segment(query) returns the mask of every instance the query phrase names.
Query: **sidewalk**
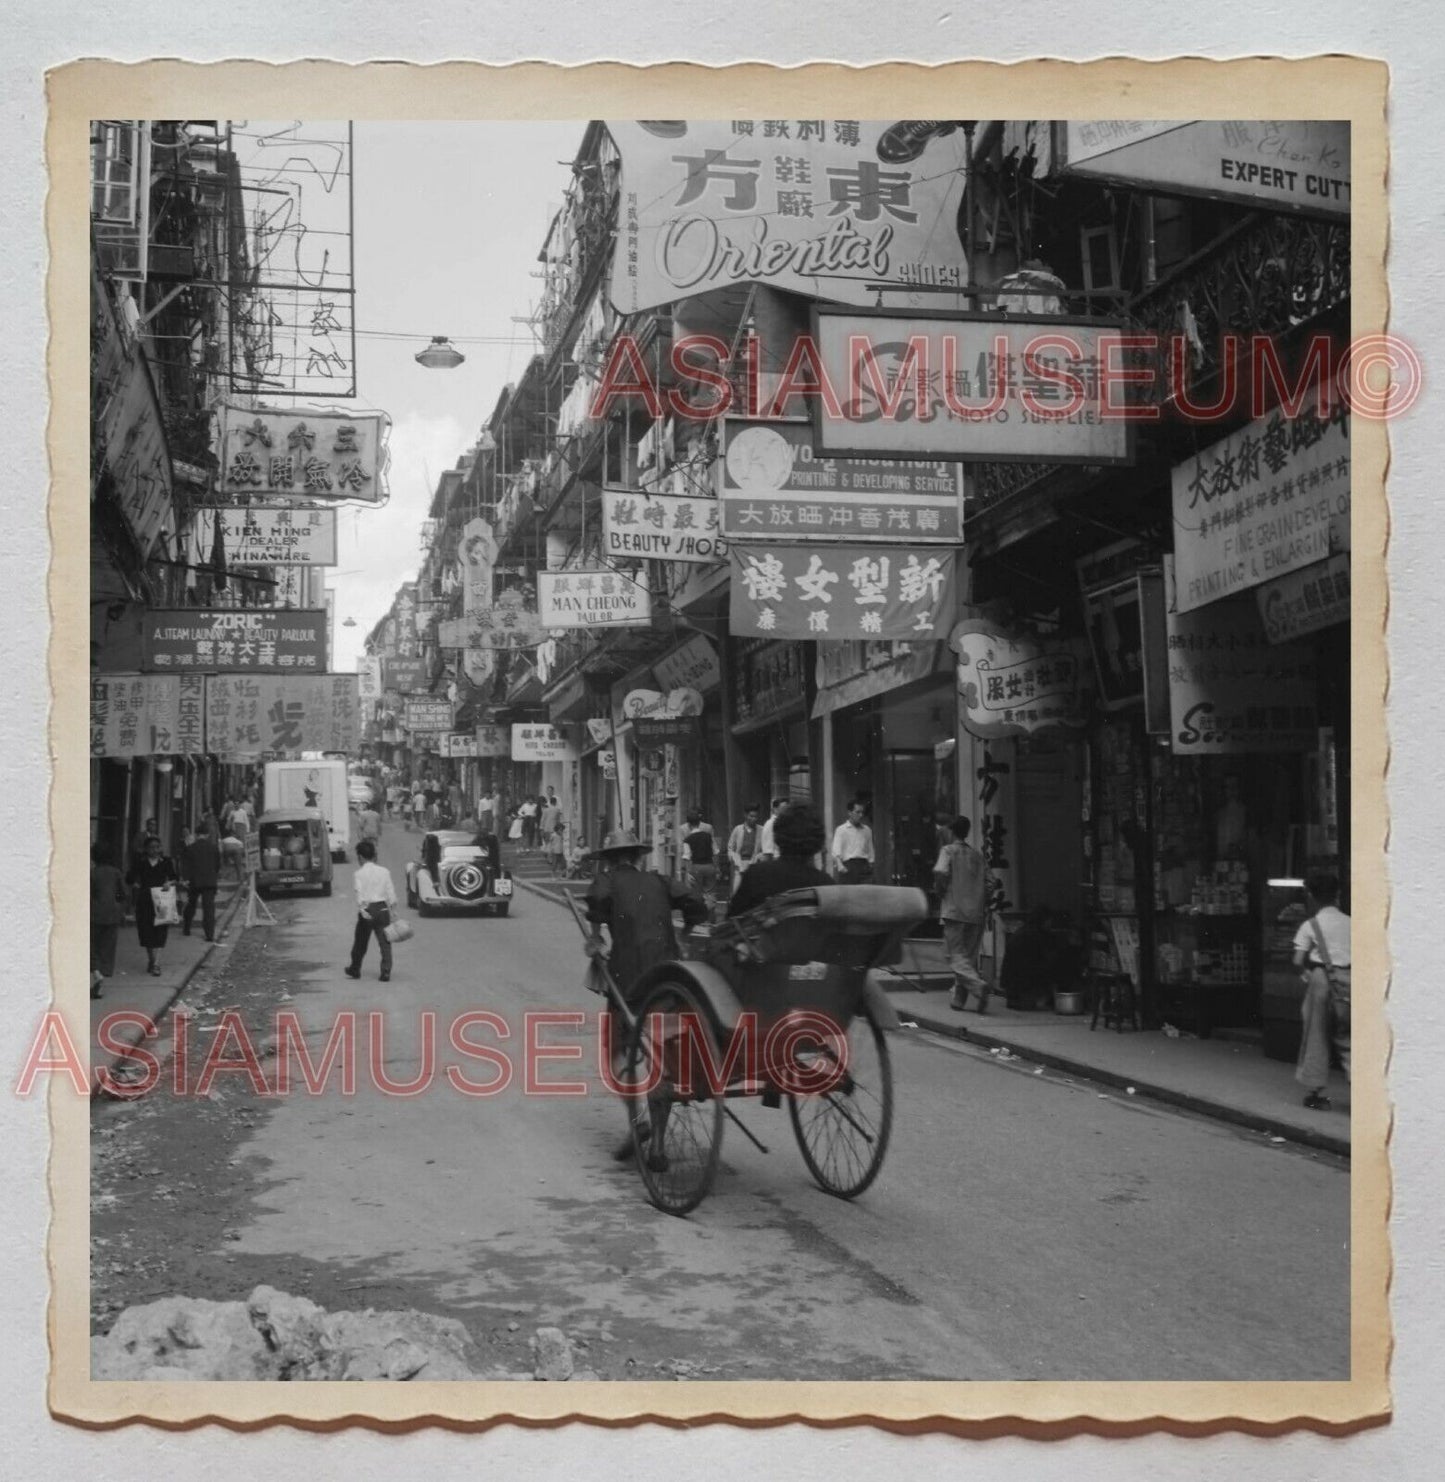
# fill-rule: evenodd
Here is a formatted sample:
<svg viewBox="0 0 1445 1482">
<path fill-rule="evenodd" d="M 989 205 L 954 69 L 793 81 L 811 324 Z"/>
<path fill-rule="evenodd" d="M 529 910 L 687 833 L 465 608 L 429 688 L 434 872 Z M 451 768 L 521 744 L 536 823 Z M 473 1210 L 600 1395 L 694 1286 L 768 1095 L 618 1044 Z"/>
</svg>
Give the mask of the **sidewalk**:
<svg viewBox="0 0 1445 1482">
<path fill-rule="evenodd" d="M 103 1017 L 123 1011 L 143 1014 L 157 1025 L 217 945 L 205 941 L 199 911 L 188 938 L 178 926 L 169 929 L 166 947 L 159 954 L 160 977 L 147 974 L 145 951 L 139 944 L 133 921 L 121 927 L 117 946 L 115 972 L 102 986 L 103 998 L 90 1001 L 90 1058 L 93 1096 L 98 1094 L 97 1072 L 103 1067 L 113 1068 L 126 1054 L 100 1048 L 97 1032 Z M 217 944 L 225 936 L 238 909 L 244 908 L 245 892 L 232 880 L 218 886 L 216 910 Z M 126 1025 L 113 1030 L 110 1038 L 134 1046 L 141 1041 L 142 1031 L 136 1026 Z"/>
<path fill-rule="evenodd" d="M 951 975 L 941 971 L 938 942 L 909 941 L 896 972 L 884 970 L 876 976 L 904 1023 L 1025 1060 L 1201 1115 L 1346 1157 L 1350 1156 L 1350 1089 L 1341 1072 L 1332 1071 L 1328 1094 L 1334 1106 L 1330 1111 L 1307 1111 L 1291 1065 L 1266 1058 L 1256 1043 L 1226 1038 L 1169 1037 L 1160 1031 L 1089 1030 L 1090 1016 L 1011 1010 L 997 993 L 990 998 L 988 1014 L 950 1010 Z M 561 892 L 584 893 L 587 881 L 558 882 L 547 877 L 542 858 L 509 852 L 508 863 L 520 888 L 561 904 Z"/>
</svg>

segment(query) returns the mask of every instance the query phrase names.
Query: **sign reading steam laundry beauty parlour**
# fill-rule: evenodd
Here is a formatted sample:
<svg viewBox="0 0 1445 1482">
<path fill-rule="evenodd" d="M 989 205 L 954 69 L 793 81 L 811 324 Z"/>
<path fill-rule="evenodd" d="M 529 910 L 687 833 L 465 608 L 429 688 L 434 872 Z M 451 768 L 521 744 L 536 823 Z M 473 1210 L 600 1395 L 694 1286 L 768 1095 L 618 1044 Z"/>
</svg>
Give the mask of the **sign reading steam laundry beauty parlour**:
<svg viewBox="0 0 1445 1482">
<path fill-rule="evenodd" d="M 538 608 L 543 628 L 553 629 L 580 629 L 604 626 L 645 626 L 651 623 L 651 599 L 648 587 L 616 571 L 566 571 L 538 573 Z"/>
<path fill-rule="evenodd" d="M 322 672 L 326 665 L 328 616 L 324 610 L 235 608 L 210 610 L 202 609 L 153 610 L 145 615 L 142 633 L 142 668 L 148 671 L 239 671 L 261 673 Z"/>
<path fill-rule="evenodd" d="M 1056 726 L 1082 726 L 1086 719 L 1083 687 L 1086 670 L 1075 645 L 1013 629 L 999 620 L 982 614 L 963 618 L 952 630 L 948 643 L 957 657 L 956 672 L 958 690 L 963 702 L 965 729 L 982 739 L 1027 735 Z"/>
</svg>

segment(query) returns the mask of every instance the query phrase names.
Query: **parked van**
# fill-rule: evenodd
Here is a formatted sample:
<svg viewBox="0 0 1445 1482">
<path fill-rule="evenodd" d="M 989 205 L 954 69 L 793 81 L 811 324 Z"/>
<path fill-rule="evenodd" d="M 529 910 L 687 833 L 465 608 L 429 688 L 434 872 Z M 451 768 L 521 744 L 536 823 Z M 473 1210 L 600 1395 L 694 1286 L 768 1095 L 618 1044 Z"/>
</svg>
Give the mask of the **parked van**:
<svg viewBox="0 0 1445 1482">
<path fill-rule="evenodd" d="M 316 889 L 324 897 L 332 894 L 333 866 L 326 822 L 317 808 L 271 810 L 262 814 L 257 824 L 260 866 L 256 879 L 257 893 L 263 896 L 277 890 Z"/>
<path fill-rule="evenodd" d="M 267 811 L 318 808 L 326 821 L 331 857 L 336 860 L 346 860 L 351 842 L 351 820 L 348 795 L 346 762 L 340 758 L 269 762 L 265 765 L 263 807 Z"/>
</svg>

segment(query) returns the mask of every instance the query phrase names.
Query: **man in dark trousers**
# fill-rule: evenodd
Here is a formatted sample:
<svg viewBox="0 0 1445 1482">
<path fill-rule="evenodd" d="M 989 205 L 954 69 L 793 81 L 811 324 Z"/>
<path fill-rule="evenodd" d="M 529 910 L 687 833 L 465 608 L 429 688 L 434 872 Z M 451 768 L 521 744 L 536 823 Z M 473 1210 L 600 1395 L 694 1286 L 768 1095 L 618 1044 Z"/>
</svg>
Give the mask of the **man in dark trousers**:
<svg viewBox="0 0 1445 1482">
<path fill-rule="evenodd" d="M 593 856 L 609 867 L 594 880 L 586 894 L 586 916 L 594 928 L 584 947 L 590 957 L 607 956 L 609 969 L 630 1006 L 637 1007 L 636 984 L 648 969 L 679 954 L 673 920 L 673 910 L 681 910 L 688 928 L 702 923 L 708 914 L 702 901 L 681 883 L 641 868 L 641 861 L 651 850 L 627 829 L 612 832 Z M 613 1155 L 622 1162 L 634 1155 L 632 1133 Z M 660 1135 L 648 1157 L 654 1163 L 662 1163 Z M 610 952 L 605 945 L 599 927 L 606 925 L 610 938 Z M 621 1027 L 614 1024 L 614 1060 Z"/>
<path fill-rule="evenodd" d="M 941 920 L 947 957 L 955 980 L 949 1007 L 958 1011 L 965 1010 L 970 990 L 979 994 L 978 1013 L 986 1013 L 990 986 L 977 967 L 987 916 L 990 873 L 984 856 L 966 842 L 971 830 L 970 818 L 959 814 L 951 825 L 952 841 L 941 850 L 934 867 L 934 883 L 941 900 Z"/>
<path fill-rule="evenodd" d="M 215 938 L 215 902 L 221 863 L 220 849 L 210 820 L 206 819 L 199 824 L 194 839 L 185 848 L 182 858 L 182 870 L 188 893 L 182 916 L 182 934 L 189 936 L 198 904 L 201 908 L 205 941 L 212 942 Z"/>
</svg>

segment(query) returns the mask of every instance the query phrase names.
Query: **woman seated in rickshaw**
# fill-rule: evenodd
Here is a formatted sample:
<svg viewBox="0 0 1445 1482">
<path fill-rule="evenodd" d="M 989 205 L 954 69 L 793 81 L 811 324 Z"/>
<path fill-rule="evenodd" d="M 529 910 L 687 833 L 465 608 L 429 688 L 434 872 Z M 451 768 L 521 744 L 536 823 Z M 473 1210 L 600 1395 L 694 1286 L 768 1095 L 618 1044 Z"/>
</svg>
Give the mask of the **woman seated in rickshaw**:
<svg viewBox="0 0 1445 1482">
<path fill-rule="evenodd" d="M 733 917 L 755 908 L 774 895 L 795 889 L 833 884 L 831 878 L 812 862 L 824 845 L 826 833 L 822 819 L 811 804 L 799 801 L 789 804 L 777 817 L 773 826 L 773 840 L 777 855 L 754 864 L 746 871 L 729 905 L 728 916 Z"/>
</svg>

